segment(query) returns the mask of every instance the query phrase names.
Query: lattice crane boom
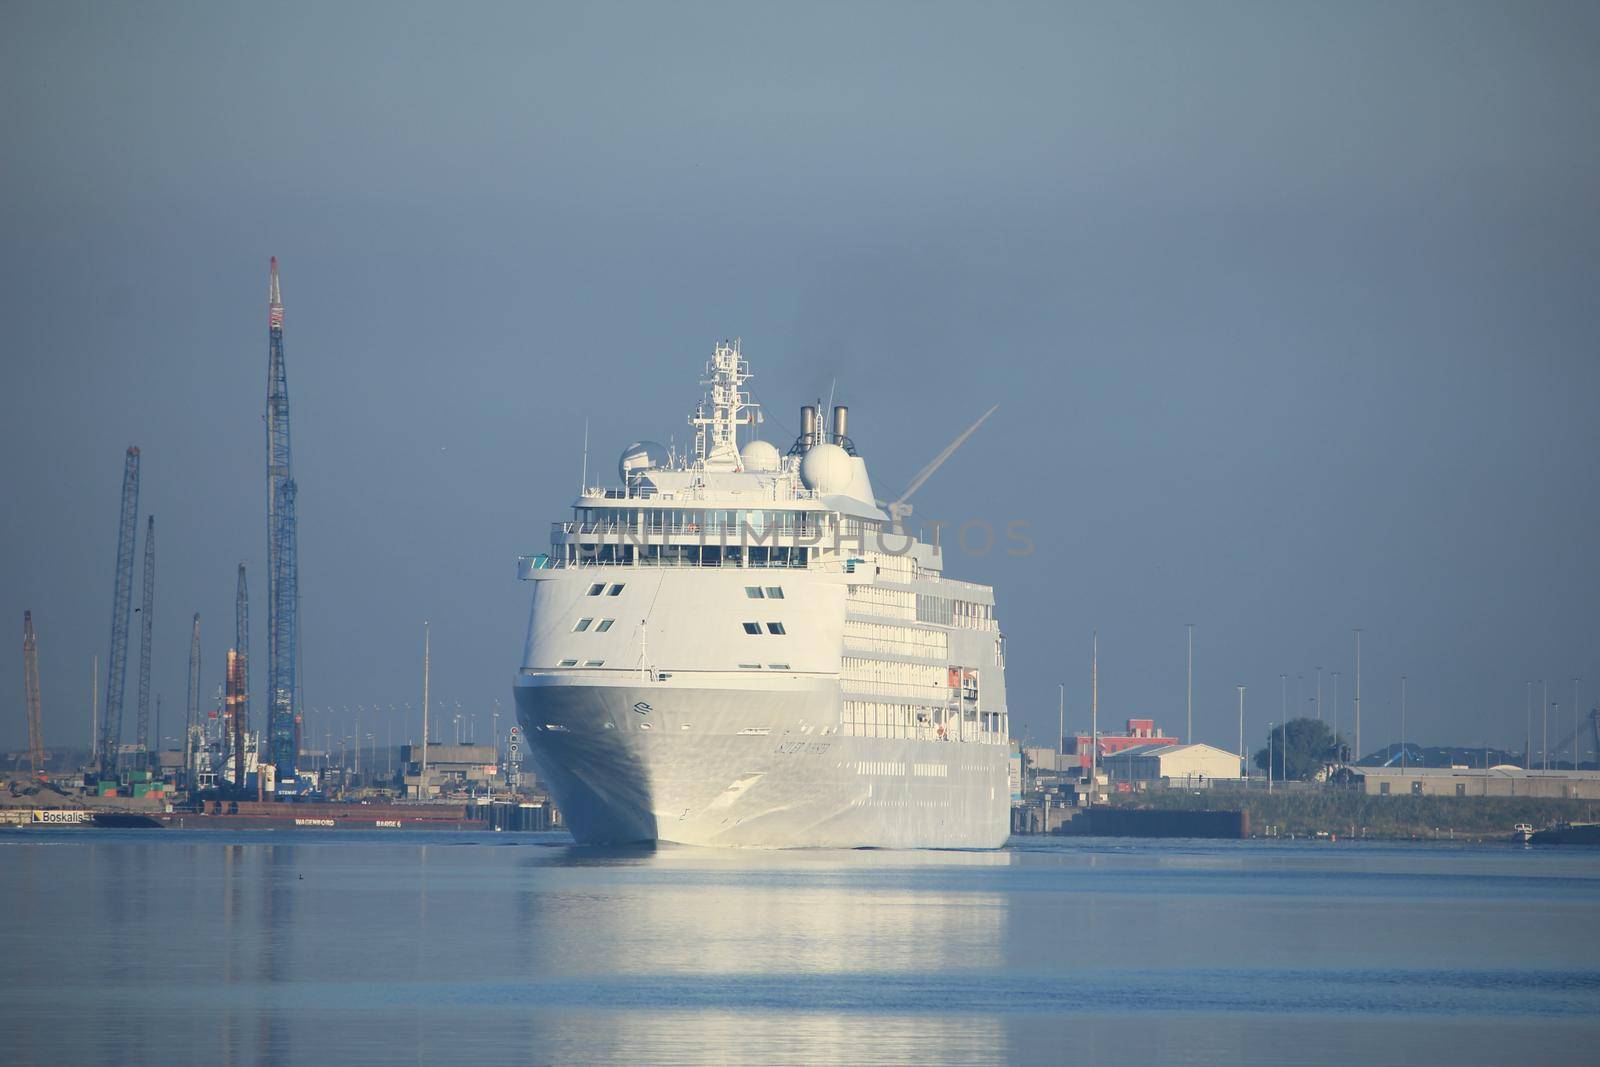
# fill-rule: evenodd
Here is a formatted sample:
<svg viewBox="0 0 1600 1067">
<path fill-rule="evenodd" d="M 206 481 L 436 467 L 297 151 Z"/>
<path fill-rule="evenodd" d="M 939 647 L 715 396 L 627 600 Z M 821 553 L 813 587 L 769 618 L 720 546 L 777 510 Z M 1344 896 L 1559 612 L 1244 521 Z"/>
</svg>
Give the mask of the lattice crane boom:
<svg viewBox="0 0 1600 1067">
<path fill-rule="evenodd" d="M 136 747 L 139 770 L 149 770 L 149 743 L 152 645 L 153 633 L 153 605 L 155 574 L 155 520 L 152 514 L 147 520 L 147 530 L 143 553 L 139 675 L 138 688 Z"/>
<path fill-rule="evenodd" d="M 24 611 L 23 630 L 24 675 L 30 766 L 32 776 L 36 779 L 43 777 L 45 756 L 42 738 L 41 713 L 41 699 L 36 636 L 30 611 Z"/>
<path fill-rule="evenodd" d="M 103 774 L 115 773 L 119 760 L 129 627 L 132 607 L 131 598 L 138 504 L 140 451 L 136 446 L 130 446 L 126 454 L 118 534 L 106 699 L 99 743 L 99 771 Z"/>
<path fill-rule="evenodd" d="M 298 638 L 297 527 L 291 449 L 290 412 L 283 344 L 283 309 L 276 257 L 270 263 L 269 298 L 269 363 L 265 415 L 267 463 L 268 545 L 267 574 L 268 627 L 267 734 L 270 756 L 280 779 L 293 779 L 298 755 L 295 726 Z"/>
<path fill-rule="evenodd" d="M 236 695 L 237 713 L 242 719 L 244 729 L 248 729 L 250 716 L 249 655 L 249 602 L 245 563 L 241 561 L 238 566 L 236 590 L 236 636 L 235 649 L 238 663 L 230 668 L 230 673 L 237 671 Z"/>
</svg>

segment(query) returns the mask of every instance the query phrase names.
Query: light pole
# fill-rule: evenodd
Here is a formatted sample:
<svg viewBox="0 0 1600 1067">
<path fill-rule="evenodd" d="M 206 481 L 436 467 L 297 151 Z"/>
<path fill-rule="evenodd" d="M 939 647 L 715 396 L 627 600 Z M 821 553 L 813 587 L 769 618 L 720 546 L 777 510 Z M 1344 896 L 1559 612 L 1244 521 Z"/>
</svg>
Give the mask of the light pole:
<svg viewBox="0 0 1600 1067">
<path fill-rule="evenodd" d="M 1098 633 L 1096 629 L 1093 634 L 1091 674 L 1091 735 L 1090 740 L 1091 758 L 1090 797 L 1094 796 L 1097 789 L 1098 729 L 1097 724 L 1098 696 Z"/>
<path fill-rule="evenodd" d="M 1541 680 L 1542 730 L 1541 759 L 1543 772 L 1549 770 L 1548 737 L 1549 704 L 1548 697 L 1548 682 Z"/>
<path fill-rule="evenodd" d="M 1281 711 L 1284 721 L 1287 721 L 1287 677 L 1286 673 L 1280 673 L 1280 679 L 1282 688 Z"/>
<path fill-rule="evenodd" d="M 1524 766 L 1524 771 L 1531 771 L 1531 693 L 1533 682 L 1529 679 L 1526 683 L 1526 724 Z"/>
<path fill-rule="evenodd" d="M 424 622 L 424 651 L 422 705 L 422 740 L 419 782 L 419 797 L 424 800 L 428 800 L 429 790 L 427 762 L 428 735 L 429 675 L 430 658 L 429 654 L 430 628 L 429 621 Z"/>
<path fill-rule="evenodd" d="M 1193 623 L 1186 624 L 1188 660 L 1187 675 L 1187 698 L 1186 702 L 1187 710 L 1185 743 L 1193 744 L 1192 731 L 1192 717 L 1193 703 L 1192 699 L 1193 677 Z"/>
<path fill-rule="evenodd" d="M 1059 758 L 1064 752 L 1064 683 L 1058 685 L 1058 743 L 1057 747 L 1058 761 L 1058 767 L 1060 762 Z"/>
<path fill-rule="evenodd" d="M 1408 757 L 1406 746 L 1406 688 L 1407 680 L 1406 675 L 1402 674 L 1401 679 L 1401 714 L 1400 725 L 1401 757 L 1402 771 L 1406 770 Z"/>
<path fill-rule="evenodd" d="M 1355 750 L 1353 754 L 1357 764 L 1361 758 L 1361 739 L 1360 735 L 1361 717 L 1361 660 L 1360 653 L 1362 628 L 1354 628 L 1355 640 L 1355 682 L 1354 705 L 1354 732 Z"/>
<path fill-rule="evenodd" d="M 1551 710 L 1551 714 L 1553 714 L 1557 721 L 1558 731 L 1559 729 L 1559 702 L 1553 702 L 1550 706 Z M 1559 758 L 1557 761 L 1557 768 L 1559 771 Z"/>
<path fill-rule="evenodd" d="M 1335 745 L 1335 756 L 1337 760 L 1339 745 L 1338 739 L 1339 727 L 1339 695 L 1338 695 L 1340 672 L 1334 670 L 1332 674 L 1333 688 L 1333 730 Z"/>
<path fill-rule="evenodd" d="M 1571 705 L 1574 723 L 1573 738 L 1571 751 L 1572 757 L 1573 770 L 1577 771 L 1578 767 L 1579 707 L 1579 677 L 1574 676 L 1572 680 L 1573 688 L 1573 699 Z"/>
<path fill-rule="evenodd" d="M 1272 793 L 1273 775 L 1274 729 L 1275 724 L 1269 720 L 1269 737 L 1267 771 L 1267 791 L 1269 795 Z"/>
<path fill-rule="evenodd" d="M 1322 721 L 1322 674 L 1323 668 L 1319 666 L 1315 668 L 1317 673 L 1316 686 L 1316 717 L 1319 722 Z"/>
<path fill-rule="evenodd" d="M 1238 694 L 1239 720 L 1238 739 L 1238 749 L 1242 780 L 1245 787 L 1248 788 L 1248 773 L 1244 755 L 1244 714 L 1246 685 L 1240 684 L 1236 686 Z"/>
</svg>

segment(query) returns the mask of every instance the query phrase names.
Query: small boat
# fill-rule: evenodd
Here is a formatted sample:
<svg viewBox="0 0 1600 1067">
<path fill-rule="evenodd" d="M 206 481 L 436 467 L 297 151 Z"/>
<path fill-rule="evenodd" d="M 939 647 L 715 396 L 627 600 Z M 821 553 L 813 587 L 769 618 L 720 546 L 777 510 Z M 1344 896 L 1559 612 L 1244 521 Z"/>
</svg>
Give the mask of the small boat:
<svg viewBox="0 0 1600 1067">
<path fill-rule="evenodd" d="M 1534 834 L 1534 829 L 1532 825 L 1528 823 L 1516 823 L 1513 828 L 1512 839 L 1517 842 L 1524 843 L 1528 843 L 1532 838 Z"/>
</svg>

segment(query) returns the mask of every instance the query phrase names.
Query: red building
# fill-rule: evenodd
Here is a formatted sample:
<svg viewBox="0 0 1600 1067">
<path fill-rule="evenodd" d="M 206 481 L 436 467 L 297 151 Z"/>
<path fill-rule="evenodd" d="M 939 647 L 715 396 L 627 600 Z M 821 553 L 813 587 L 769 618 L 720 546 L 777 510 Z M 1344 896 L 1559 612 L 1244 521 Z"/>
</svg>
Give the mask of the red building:
<svg viewBox="0 0 1600 1067">
<path fill-rule="evenodd" d="M 1124 735 L 1113 735 L 1102 733 L 1099 738 L 1099 759 L 1125 749 L 1141 745 L 1174 745 L 1182 743 L 1180 738 L 1166 736 L 1155 724 L 1153 719 L 1128 719 Z M 1076 755 L 1080 766 L 1086 774 L 1091 765 L 1090 740 L 1088 734 L 1081 734 L 1063 739 L 1062 751 L 1069 757 Z"/>
</svg>

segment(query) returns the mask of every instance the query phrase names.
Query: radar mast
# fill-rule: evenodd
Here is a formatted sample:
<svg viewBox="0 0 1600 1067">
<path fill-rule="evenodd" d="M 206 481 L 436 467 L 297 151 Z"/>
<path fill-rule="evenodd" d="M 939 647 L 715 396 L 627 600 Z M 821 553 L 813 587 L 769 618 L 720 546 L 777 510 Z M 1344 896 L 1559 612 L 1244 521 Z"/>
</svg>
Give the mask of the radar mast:
<svg viewBox="0 0 1600 1067">
<path fill-rule="evenodd" d="M 752 377 L 748 363 L 742 359 L 739 338 L 717 344 L 713 359 L 706 364 L 706 375 L 701 384 L 707 388 L 707 393 L 689 421 L 696 428 L 695 447 L 695 463 L 700 469 L 734 471 L 743 470 L 737 442 L 737 426 L 756 424 L 759 407 L 741 387 Z"/>
</svg>

